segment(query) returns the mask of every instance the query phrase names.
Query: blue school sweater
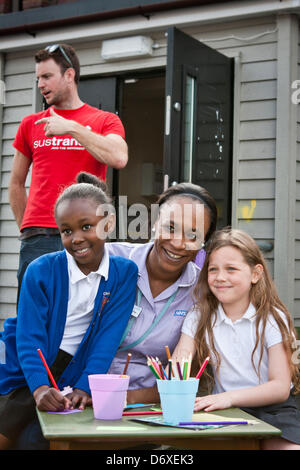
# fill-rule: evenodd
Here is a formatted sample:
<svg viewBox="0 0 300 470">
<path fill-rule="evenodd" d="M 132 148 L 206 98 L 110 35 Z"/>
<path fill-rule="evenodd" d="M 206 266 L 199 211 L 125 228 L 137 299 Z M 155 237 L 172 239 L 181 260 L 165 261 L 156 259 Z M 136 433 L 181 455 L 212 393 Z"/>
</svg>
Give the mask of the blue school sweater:
<svg viewBox="0 0 300 470">
<path fill-rule="evenodd" d="M 49 378 L 36 349 L 40 348 L 49 366 L 53 364 L 58 352 L 64 332 L 68 303 L 69 281 L 66 252 L 62 251 L 44 255 L 34 261 L 29 265 L 23 278 L 17 317 L 5 321 L 4 330 L 0 335 L 0 340 L 5 343 L 5 364 L 0 364 L 0 394 L 6 394 L 16 388 L 28 385 L 31 392 L 42 385 L 49 385 Z M 88 381 L 88 374 L 106 373 L 116 352 L 132 311 L 136 294 L 137 270 L 135 263 L 124 258 L 111 256 L 109 260 L 109 272 L 107 281 L 102 277 L 95 301 L 92 320 L 73 358 L 66 368 L 57 384 L 60 389 L 68 385 L 90 393 Z M 108 299 L 101 312 L 103 296 Z"/>
</svg>

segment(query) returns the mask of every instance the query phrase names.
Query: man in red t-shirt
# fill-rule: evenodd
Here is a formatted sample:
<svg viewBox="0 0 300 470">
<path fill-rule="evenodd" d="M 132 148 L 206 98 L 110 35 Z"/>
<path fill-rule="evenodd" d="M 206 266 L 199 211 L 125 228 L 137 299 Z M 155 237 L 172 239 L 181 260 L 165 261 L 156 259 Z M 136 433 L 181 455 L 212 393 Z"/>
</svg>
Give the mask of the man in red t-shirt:
<svg viewBox="0 0 300 470">
<path fill-rule="evenodd" d="M 49 107 L 46 111 L 30 115 L 22 120 L 14 141 L 15 153 L 9 186 L 9 198 L 11 207 L 20 230 L 21 248 L 18 274 L 19 288 L 24 273 L 29 262 L 45 253 L 62 249 L 59 232 L 57 228 L 53 213 L 55 202 L 62 189 L 75 182 L 76 176 L 80 171 L 87 171 L 105 180 L 107 165 L 117 169 L 125 168 L 128 158 L 127 147 L 123 125 L 116 114 L 102 111 L 82 102 L 78 94 L 78 85 L 80 73 L 79 60 L 73 48 L 65 44 L 56 44 L 39 51 L 35 55 L 37 80 L 39 89 Z M 32 164 L 31 182 L 28 197 L 25 188 L 26 178 Z"/>
</svg>

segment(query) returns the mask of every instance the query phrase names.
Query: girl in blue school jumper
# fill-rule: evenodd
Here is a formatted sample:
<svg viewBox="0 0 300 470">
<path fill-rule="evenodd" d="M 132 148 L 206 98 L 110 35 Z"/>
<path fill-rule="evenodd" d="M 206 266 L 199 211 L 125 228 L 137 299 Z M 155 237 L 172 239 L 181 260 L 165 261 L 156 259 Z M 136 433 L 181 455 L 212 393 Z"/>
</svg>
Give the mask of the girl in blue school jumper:
<svg viewBox="0 0 300 470">
<path fill-rule="evenodd" d="M 110 202 L 104 190 L 105 185 L 92 175 L 80 173 L 75 184 L 66 189 L 57 200 L 55 211 L 56 221 L 66 250 L 44 255 L 32 262 L 27 269 L 22 285 L 16 318 L 6 320 L 0 339 L 5 350 L 5 363 L 0 363 L 0 448 L 9 448 L 28 423 L 36 419 L 35 408 L 47 411 L 59 411 L 75 407 L 84 408 L 91 403 L 88 374 L 106 373 L 116 352 L 134 305 L 137 279 L 137 268 L 134 262 L 118 257 L 109 256 L 105 246 L 105 235 L 114 227 L 113 215 L 99 215 L 99 207 Z M 73 387 L 73 392 L 65 396 L 51 385 L 47 373 L 36 349 L 41 349 L 60 390 L 67 386 Z"/>
<path fill-rule="evenodd" d="M 241 408 L 258 418 L 282 430 L 282 437 L 278 439 L 267 439 L 262 442 L 262 449 L 291 449 L 300 450 L 300 415 L 294 395 L 300 392 L 300 378 L 296 334 L 290 314 L 278 297 L 263 256 L 253 238 L 241 230 L 224 229 L 215 233 L 207 249 L 207 256 L 194 293 L 199 300 L 197 307 L 189 312 L 184 323 L 180 340 L 174 352 L 174 357 L 186 357 L 189 352 L 195 353 L 200 364 L 209 356 L 212 372 L 212 377 L 207 367 L 205 374 L 211 385 L 212 394 L 196 398 L 195 410 L 211 411 L 233 407 Z"/>
</svg>

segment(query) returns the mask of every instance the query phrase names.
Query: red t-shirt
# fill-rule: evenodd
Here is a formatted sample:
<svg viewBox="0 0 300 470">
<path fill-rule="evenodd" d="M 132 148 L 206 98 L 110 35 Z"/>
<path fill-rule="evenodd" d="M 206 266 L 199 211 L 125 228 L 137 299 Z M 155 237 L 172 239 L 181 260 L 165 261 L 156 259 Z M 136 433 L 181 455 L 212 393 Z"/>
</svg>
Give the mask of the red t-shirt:
<svg viewBox="0 0 300 470">
<path fill-rule="evenodd" d="M 24 155 L 32 160 L 32 174 L 27 203 L 22 223 L 21 230 L 26 227 L 36 226 L 45 227 L 56 227 L 54 216 L 54 207 L 58 196 L 64 188 L 75 182 L 77 174 L 82 170 L 93 174 L 104 180 L 106 179 L 106 165 L 98 161 L 86 151 L 84 147 L 70 135 L 62 135 L 51 137 L 46 137 L 44 131 L 44 124 L 34 124 L 37 120 L 50 115 L 49 108 L 45 111 L 29 115 L 22 120 L 13 143 L 14 147 Z M 111 133 L 118 134 L 124 138 L 125 134 L 123 126 L 117 115 L 97 109 L 87 104 L 85 104 L 76 110 L 63 110 L 55 109 L 55 112 L 63 117 L 77 122 L 104 136 Z"/>
</svg>

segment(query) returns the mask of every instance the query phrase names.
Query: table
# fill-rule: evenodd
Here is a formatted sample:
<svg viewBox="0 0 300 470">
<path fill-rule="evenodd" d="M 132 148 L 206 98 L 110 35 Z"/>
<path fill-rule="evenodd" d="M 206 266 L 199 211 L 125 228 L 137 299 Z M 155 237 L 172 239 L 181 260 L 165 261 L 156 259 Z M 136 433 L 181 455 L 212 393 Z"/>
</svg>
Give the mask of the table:
<svg viewBox="0 0 300 470">
<path fill-rule="evenodd" d="M 64 415 L 52 414 L 45 412 L 37 411 L 43 434 L 50 442 L 50 450 L 73 450 L 78 449 L 85 450 L 89 449 L 106 450 L 126 449 L 139 445 L 148 444 L 167 445 L 177 449 L 203 449 L 207 450 L 240 449 L 259 450 L 259 440 L 265 438 L 280 437 L 280 430 L 236 408 L 206 413 L 208 419 L 216 415 L 226 418 L 231 418 L 254 420 L 255 424 L 226 426 L 218 429 L 192 430 L 161 426 L 154 426 L 130 420 L 135 417 L 127 416 L 115 421 L 96 420 L 93 415 L 93 411 L 90 407 L 81 412 Z M 197 418 L 196 412 L 193 418 Z"/>
</svg>

